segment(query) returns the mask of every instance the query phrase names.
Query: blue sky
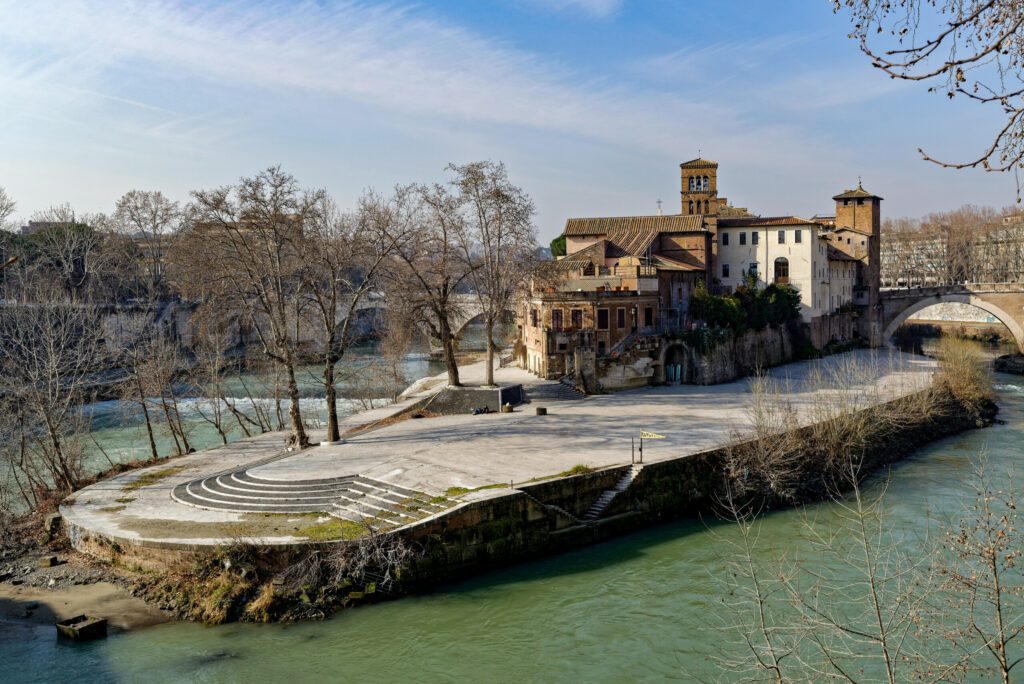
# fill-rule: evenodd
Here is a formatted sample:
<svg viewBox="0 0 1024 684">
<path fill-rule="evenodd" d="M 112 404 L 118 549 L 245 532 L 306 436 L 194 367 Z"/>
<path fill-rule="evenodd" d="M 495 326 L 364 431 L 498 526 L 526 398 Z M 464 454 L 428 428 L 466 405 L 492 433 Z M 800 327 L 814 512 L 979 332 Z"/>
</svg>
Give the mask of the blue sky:
<svg viewBox="0 0 1024 684">
<path fill-rule="evenodd" d="M 16 199 L 21 220 L 54 203 L 69 202 L 81 212 L 111 211 L 118 196 L 131 189 L 158 189 L 181 201 L 192 189 L 224 184 L 278 162 L 307 186 L 325 187 L 347 206 L 366 188 L 384 190 L 400 182 L 441 180 L 445 164 L 486 158 L 505 161 L 513 179 L 536 199 L 540 237 L 545 241 L 560 232 L 566 216 L 652 214 L 660 198 L 666 211 L 678 211 L 678 164 L 698 154 L 720 161 L 720 194 L 758 213 L 807 215 L 830 210 L 830 197 L 863 177 L 864 186 L 884 197 L 886 215 L 917 215 L 970 203 L 1004 206 L 1015 200 L 1013 178 L 1003 175 L 942 170 L 919 160 L 917 147 L 956 161 L 980 150 L 999 121 L 998 113 L 928 94 L 922 85 L 895 82 L 874 71 L 848 38 L 848 19 L 832 14 L 830 0 L 698 0 L 442 0 L 411 2 L 188 2 L 0 0 L 0 183 Z"/>
</svg>

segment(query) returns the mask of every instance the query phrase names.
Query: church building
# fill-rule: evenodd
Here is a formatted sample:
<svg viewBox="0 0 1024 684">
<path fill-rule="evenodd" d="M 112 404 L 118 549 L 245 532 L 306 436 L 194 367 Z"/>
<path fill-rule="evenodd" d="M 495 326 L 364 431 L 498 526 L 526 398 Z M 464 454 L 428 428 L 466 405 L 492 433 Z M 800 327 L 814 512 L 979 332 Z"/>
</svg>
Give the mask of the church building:
<svg viewBox="0 0 1024 684">
<path fill-rule="evenodd" d="M 699 158 L 680 164 L 680 213 L 670 215 L 569 218 L 563 230 L 567 254 L 553 262 L 546 273 L 534 280 L 519 312 L 520 364 L 545 378 L 560 378 L 573 372 L 589 353 L 598 358 L 614 356 L 646 339 L 687 330 L 703 324 L 690 315 L 690 297 L 700 285 L 715 293 L 727 293 L 750 281 L 763 288 L 770 283 L 792 287 L 799 292 L 802 318 L 820 344 L 835 336 L 828 317 L 856 306 L 877 305 L 881 198 L 859 187 L 834 196 L 835 214 L 807 219 L 795 216 L 762 217 L 733 206 L 718 194 L 717 162 Z"/>
</svg>

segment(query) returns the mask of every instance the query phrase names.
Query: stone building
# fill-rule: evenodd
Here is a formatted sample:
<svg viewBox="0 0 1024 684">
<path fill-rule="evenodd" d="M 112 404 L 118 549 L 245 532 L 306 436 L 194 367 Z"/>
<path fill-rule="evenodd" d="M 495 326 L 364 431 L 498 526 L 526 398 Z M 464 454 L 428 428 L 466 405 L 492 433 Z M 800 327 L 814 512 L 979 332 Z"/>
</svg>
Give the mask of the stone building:
<svg viewBox="0 0 1024 684">
<path fill-rule="evenodd" d="M 566 256 L 554 261 L 544 275 L 534 280 L 518 311 L 520 365 L 546 378 L 585 375 L 596 359 L 616 359 L 644 340 L 677 334 L 703 324 L 690 316 L 690 299 L 699 285 L 717 293 L 729 292 L 752 278 L 761 288 L 770 283 L 791 286 L 800 292 L 803 319 L 818 344 L 846 334 L 851 325 L 836 327 L 829 318 L 856 305 L 870 307 L 878 304 L 878 270 L 881 198 L 860 188 L 834 196 L 835 215 L 806 219 L 794 216 L 761 217 L 734 206 L 718 194 L 717 162 L 699 158 L 680 164 L 680 213 L 672 215 L 570 218 L 565 225 Z"/>
</svg>

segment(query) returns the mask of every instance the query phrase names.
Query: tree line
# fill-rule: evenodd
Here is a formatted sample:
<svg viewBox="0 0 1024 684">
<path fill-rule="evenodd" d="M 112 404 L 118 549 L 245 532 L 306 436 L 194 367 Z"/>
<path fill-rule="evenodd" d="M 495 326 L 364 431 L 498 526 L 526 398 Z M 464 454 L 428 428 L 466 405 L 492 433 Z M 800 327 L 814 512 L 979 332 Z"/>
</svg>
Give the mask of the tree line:
<svg viewBox="0 0 1024 684">
<path fill-rule="evenodd" d="M 197 410 L 226 443 L 232 429 L 247 435 L 286 428 L 293 448 L 309 446 L 308 421 L 301 404 L 300 367 L 318 364 L 318 383 L 326 400 L 326 440 L 339 440 L 338 384 L 388 385 L 379 364 L 343 364 L 359 341 L 358 311 L 365 305 L 385 303 L 379 355 L 397 383 L 397 365 L 418 330 L 426 331 L 444 360 L 449 384 L 461 385 L 456 353 L 467 300 L 474 301 L 488 337 L 486 384 L 494 384 L 494 337 L 517 289 L 530 275 L 536 253 L 533 201 L 510 178 L 502 163 L 484 161 L 447 166 L 447 182 L 402 184 L 388 193 L 366 192 L 351 209 L 340 208 L 325 189 L 304 187 L 281 167 L 272 167 L 228 185 L 193 192 L 183 205 L 154 190 L 126 192 L 110 214 L 81 215 L 65 204 L 34 214 L 26 232 L 15 232 L 10 224 L 16 203 L 0 188 L 0 343 L 0 458 L 9 468 L 7 495 L 34 507 L 41 492 L 68 493 L 82 484 L 89 418 L 80 410 L 118 368 L 121 398 L 142 412 L 151 458 L 158 457 L 155 429 L 164 430 L 179 454 L 193 450 L 180 403 L 185 394 L 204 397 Z M 257 389 L 240 369 L 259 369 L 272 379 L 272 403 L 256 402 Z M 187 331 L 178 325 L 170 311 L 172 302 L 190 311 Z M 109 316 L 127 308 L 148 312 L 142 316 Z M 237 348 L 241 330 L 252 343 Z"/>
<path fill-rule="evenodd" d="M 1024 276 L 1024 216 L 1018 216 L 1009 208 L 1000 211 L 992 208 L 967 205 L 953 211 L 932 213 L 918 219 L 902 218 L 886 220 L 882 226 L 881 259 L 881 278 L 883 287 L 914 287 L 968 283 L 1019 282 Z"/>
</svg>

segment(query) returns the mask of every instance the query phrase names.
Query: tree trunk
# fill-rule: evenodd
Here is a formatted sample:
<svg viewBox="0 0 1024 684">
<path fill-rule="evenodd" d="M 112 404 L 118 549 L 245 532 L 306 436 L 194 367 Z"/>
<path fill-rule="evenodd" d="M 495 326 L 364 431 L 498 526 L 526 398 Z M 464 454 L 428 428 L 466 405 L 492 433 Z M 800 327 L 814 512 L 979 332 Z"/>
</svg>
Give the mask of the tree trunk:
<svg viewBox="0 0 1024 684">
<path fill-rule="evenodd" d="M 184 453 L 177 435 L 174 423 L 170 414 L 170 409 L 167 404 L 166 398 L 161 393 L 161 405 L 167 425 L 175 444 L 176 454 L 180 456 Z"/>
<path fill-rule="evenodd" d="M 455 356 L 454 336 L 452 335 L 449 323 L 446 317 L 441 316 L 440 322 L 440 329 L 443 358 L 446 368 L 450 386 L 461 386 L 459 375 L 459 371 Z"/>
<path fill-rule="evenodd" d="M 486 348 L 486 358 L 485 385 L 490 386 L 494 386 L 494 351 L 493 336 L 494 322 L 491 316 L 487 316 L 485 322 L 486 338 L 485 342 Z"/>
<path fill-rule="evenodd" d="M 327 404 L 327 433 L 326 440 L 332 442 L 340 440 L 336 399 L 335 374 L 335 361 L 329 354 L 325 360 L 324 379 L 325 396 Z"/>
<path fill-rule="evenodd" d="M 288 362 L 286 364 L 287 384 L 288 396 L 290 401 L 289 416 L 291 426 L 292 438 L 295 446 L 301 449 L 307 448 L 310 444 L 302 421 L 300 407 L 300 397 L 294 367 L 289 354 Z"/>
<path fill-rule="evenodd" d="M 151 420 L 146 402 L 142 385 L 136 370 L 135 375 L 136 387 L 138 394 L 140 405 L 142 409 L 146 426 L 151 453 L 152 460 L 158 459 L 158 452 L 153 431 Z"/>
</svg>

